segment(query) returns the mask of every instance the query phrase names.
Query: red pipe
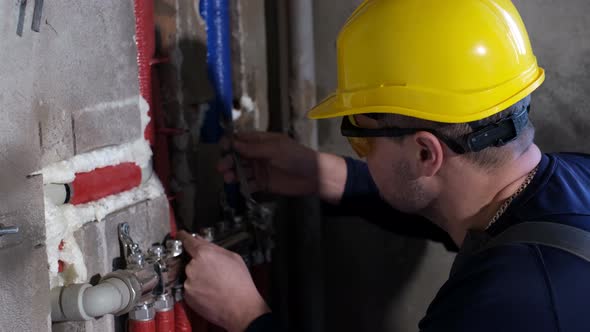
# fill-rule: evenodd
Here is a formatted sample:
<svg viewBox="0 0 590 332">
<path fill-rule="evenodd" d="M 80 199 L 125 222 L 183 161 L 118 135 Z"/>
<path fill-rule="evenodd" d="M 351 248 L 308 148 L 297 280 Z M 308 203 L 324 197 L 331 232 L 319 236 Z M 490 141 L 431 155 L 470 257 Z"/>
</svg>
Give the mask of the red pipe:
<svg viewBox="0 0 590 332">
<path fill-rule="evenodd" d="M 128 326 L 128 332 L 156 332 L 156 324 L 155 320 L 144 321 L 130 320 L 129 319 Z"/>
<path fill-rule="evenodd" d="M 174 240 L 176 237 L 177 231 L 177 227 L 175 218 L 175 214 L 172 206 L 169 202 L 169 213 L 170 231 L 170 235 Z"/>
<path fill-rule="evenodd" d="M 128 332 L 157 332 L 156 329 L 155 311 L 154 304 L 155 304 L 153 299 L 148 299 L 150 300 L 143 301 L 139 304 L 129 313 L 128 326 Z"/>
<path fill-rule="evenodd" d="M 74 205 L 86 203 L 129 190 L 138 186 L 141 184 L 142 176 L 141 168 L 134 163 L 123 163 L 118 165 L 101 168 L 96 169 L 90 172 L 76 174 L 76 178 L 72 184 L 73 194 L 70 201 Z"/>
<path fill-rule="evenodd" d="M 169 62 L 168 58 L 164 57 L 156 59 L 156 45 L 154 7 L 154 0 L 134 0 L 134 8 L 136 20 L 136 38 L 138 54 L 137 58 L 138 66 L 140 93 L 148 103 L 150 107 L 148 114 L 151 120 L 146 129 L 144 135 L 152 147 L 154 158 L 154 169 L 160 180 L 168 197 L 171 195 L 169 187 L 169 183 L 171 177 L 168 146 L 168 139 L 164 136 L 160 135 L 156 136 L 156 128 L 165 128 L 164 115 L 160 98 L 160 93 L 159 89 L 160 85 L 157 73 L 153 66 L 160 63 Z M 173 218 L 170 218 L 171 235 L 175 238 L 176 230 L 176 223 Z M 173 210 L 171 214 L 173 216 Z"/>
<path fill-rule="evenodd" d="M 175 313 L 174 309 L 169 309 L 171 310 L 157 312 L 155 320 L 156 322 L 156 332 L 175 332 Z"/>
<path fill-rule="evenodd" d="M 175 301 L 173 297 L 170 292 L 164 292 L 166 293 L 156 296 L 155 308 L 156 332 L 175 332 L 175 318 L 174 307 Z"/>
<path fill-rule="evenodd" d="M 176 332 L 193 332 L 191 322 L 188 315 L 189 309 L 184 301 L 184 290 L 181 284 L 174 287 L 174 298 L 175 302 L 174 306 L 175 324 L 175 328 Z"/>
<path fill-rule="evenodd" d="M 134 0 L 134 8 L 136 20 L 136 39 L 138 55 L 137 56 L 140 92 L 143 98 L 148 102 L 150 109 L 148 115 L 152 116 L 153 103 L 152 101 L 151 68 L 150 64 L 155 54 L 155 34 L 154 11 L 154 0 Z M 154 125 L 152 120 L 144 133 L 145 138 L 153 145 L 155 140 L 154 133 Z"/>
<path fill-rule="evenodd" d="M 187 312 L 189 310 L 184 300 L 175 303 L 174 311 L 175 317 L 175 322 L 176 332 L 192 332 L 192 328 Z"/>
</svg>

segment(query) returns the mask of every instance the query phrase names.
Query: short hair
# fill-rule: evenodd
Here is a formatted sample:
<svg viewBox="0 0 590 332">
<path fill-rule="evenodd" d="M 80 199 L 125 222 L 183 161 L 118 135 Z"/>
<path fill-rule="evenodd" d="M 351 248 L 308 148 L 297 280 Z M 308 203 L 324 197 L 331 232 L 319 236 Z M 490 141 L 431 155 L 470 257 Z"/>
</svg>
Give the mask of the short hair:
<svg viewBox="0 0 590 332">
<path fill-rule="evenodd" d="M 475 128 L 479 128 L 499 121 L 509 116 L 530 108 L 531 97 L 528 96 L 504 110 L 489 117 L 476 121 L 465 123 L 451 124 L 425 120 L 407 116 L 395 114 L 371 114 L 370 116 L 378 120 L 380 124 L 384 127 L 417 128 L 432 129 L 451 139 L 459 139 L 473 132 Z M 461 155 L 465 159 L 480 167 L 487 169 L 492 169 L 511 159 L 516 155 L 520 155 L 526 151 L 533 143 L 535 132 L 534 125 L 529 119 L 526 125 L 515 139 L 507 144 L 499 147 L 493 146 L 489 147 L 477 152 L 468 152 Z"/>
</svg>

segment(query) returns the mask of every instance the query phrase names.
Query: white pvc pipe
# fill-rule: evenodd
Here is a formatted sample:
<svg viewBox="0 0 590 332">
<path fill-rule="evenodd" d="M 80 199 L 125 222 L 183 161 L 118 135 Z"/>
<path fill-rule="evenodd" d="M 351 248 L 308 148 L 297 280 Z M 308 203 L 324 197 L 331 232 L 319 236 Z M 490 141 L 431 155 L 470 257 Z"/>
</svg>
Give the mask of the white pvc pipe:
<svg viewBox="0 0 590 332">
<path fill-rule="evenodd" d="M 130 297 L 129 290 L 125 283 L 118 279 L 109 279 L 104 282 L 85 290 L 83 296 L 83 307 L 86 314 L 91 317 L 99 317 L 108 314 L 114 314 L 124 309 L 128 305 Z"/>
<path fill-rule="evenodd" d="M 141 178 L 141 182 L 142 184 L 146 183 L 152 176 L 154 171 L 153 169 L 152 162 L 151 159 L 147 166 L 142 168 L 141 170 L 142 180 Z"/>
<path fill-rule="evenodd" d="M 62 205 L 67 202 L 70 197 L 68 197 L 68 189 L 66 188 L 67 184 L 44 184 L 44 191 L 45 195 L 49 200 L 49 201 L 56 205 Z"/>
<path fill-rule="evenodd" d="M 124 281 L 116 278 L 110 278 L 95 286 L 87 284 L 75 284 L 60 288 L 56 288 L 51 291 L 52 321 L 77 321 L 90 320 L 108 314 L 114 314 L 118 313 L 127 307 L 130 303 L 132 297 L 131 291 Z"/>
</svg>

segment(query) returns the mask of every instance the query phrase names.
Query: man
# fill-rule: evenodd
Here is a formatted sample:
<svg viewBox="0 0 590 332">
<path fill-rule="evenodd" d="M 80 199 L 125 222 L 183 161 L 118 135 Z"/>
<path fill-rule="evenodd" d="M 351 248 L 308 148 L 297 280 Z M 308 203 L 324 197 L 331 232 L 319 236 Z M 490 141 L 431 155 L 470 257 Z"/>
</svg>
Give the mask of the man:
<svg viewBox="0 0 590 332">
<path fill-rule="evenodd" d="M 450 238 L 460 251 L 447 282 L 438 293 L 420 324 L 420 331 L 590 331 L 590 262 L 587 254 L 590 225 L 590 156 L 574 154 L 543 154 L 533 142 L 534 128 L 527 116 L 531 108 L 531 94 L 544 81 L 544 71 L 538 67 L 523 22 L 510 0 L 366 0 L 355 12 L 343 28 L 338 41 L 339 87 L 337 93 L 309 112 L 312 118 L 342 117 L 342 132 L 366 163 L 310 150 L 279 134 L 259 133 L 237 135 L 234 147 L 250 164 L 256 189 L 287 195 L 319 194 L 322 199 L 348 212 L 363 216 L 401 232 L 443 241 Z M 272 331 L 272 314 L 256 290 L 240 257 L 199 239 L 184 236 L 184 242 L 193 259 L 187 268 L 187 301 L 196 311 L 229 331 Z M 218 166 L 227 182 L 235 181 L 231 160 L 223 159 Z M 425 227 L 425 219 L 436 227 Z"/>
</svg>

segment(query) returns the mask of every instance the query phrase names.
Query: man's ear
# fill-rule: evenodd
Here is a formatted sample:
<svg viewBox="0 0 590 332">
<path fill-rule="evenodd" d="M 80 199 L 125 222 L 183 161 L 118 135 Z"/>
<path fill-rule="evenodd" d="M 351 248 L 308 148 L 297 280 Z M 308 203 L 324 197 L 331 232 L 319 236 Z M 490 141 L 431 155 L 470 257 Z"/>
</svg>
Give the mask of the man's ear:
<svg viewBox="0 0 590 332">
<path fill-rule="evenodd" d="M 444 155 L 444 148 L 439 140 L 436 136 L 428 132 L 423 131 L 416 133 L 413 137 L 413 141 L 416 151 L 415 159 L 416 157 L 416 169 L 421 176 L 432 177 L 439 171 L 443 163 Z"/>
</svg>

